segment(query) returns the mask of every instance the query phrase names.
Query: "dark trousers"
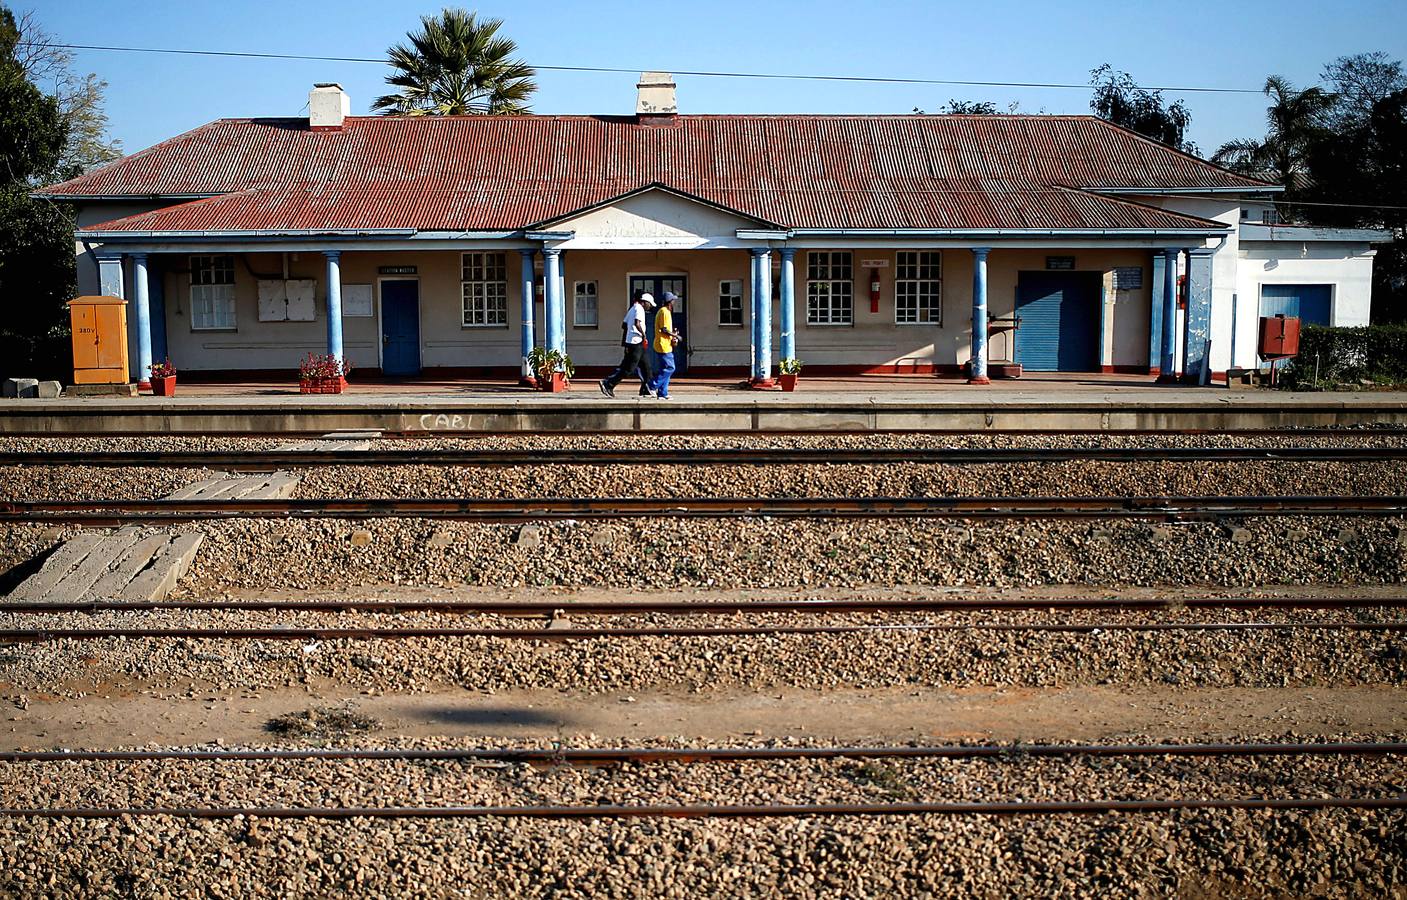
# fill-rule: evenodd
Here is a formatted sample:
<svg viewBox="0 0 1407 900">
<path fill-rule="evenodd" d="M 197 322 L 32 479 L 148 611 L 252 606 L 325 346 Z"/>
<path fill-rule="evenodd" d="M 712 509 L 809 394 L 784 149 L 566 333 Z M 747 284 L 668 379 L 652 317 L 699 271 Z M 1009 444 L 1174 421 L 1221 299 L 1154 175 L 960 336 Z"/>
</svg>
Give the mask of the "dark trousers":
<svg viewBox="0 0 1407 900">
<path fill-rule="evenodd" d="M 605 379 L 605 383 L 612 389 L 631 374 L 637 374 L 641 383 L 640 393 L 644 395 L 648 392 L 650 383 L 654 378 L 649 356 L 645 351 L 645 342 L 625 345 L 621 365 Z"/>
</svg>

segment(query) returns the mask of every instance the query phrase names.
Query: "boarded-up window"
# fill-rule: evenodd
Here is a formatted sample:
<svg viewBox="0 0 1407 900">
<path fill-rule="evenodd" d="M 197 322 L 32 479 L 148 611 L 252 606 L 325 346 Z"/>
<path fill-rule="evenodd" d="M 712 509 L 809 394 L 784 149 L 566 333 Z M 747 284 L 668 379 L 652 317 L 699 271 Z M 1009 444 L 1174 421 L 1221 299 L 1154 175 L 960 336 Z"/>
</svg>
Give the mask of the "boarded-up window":
<svg viewBox="0 0 1407 900">
<path fill-rule="evenodd" d="M 315 281 L 311 279 L 260 279 L 258 283 L 258 299 L 259 321 L 264 322 L 291 321 L 313 321 L 315 317 Z"/>
</svg>

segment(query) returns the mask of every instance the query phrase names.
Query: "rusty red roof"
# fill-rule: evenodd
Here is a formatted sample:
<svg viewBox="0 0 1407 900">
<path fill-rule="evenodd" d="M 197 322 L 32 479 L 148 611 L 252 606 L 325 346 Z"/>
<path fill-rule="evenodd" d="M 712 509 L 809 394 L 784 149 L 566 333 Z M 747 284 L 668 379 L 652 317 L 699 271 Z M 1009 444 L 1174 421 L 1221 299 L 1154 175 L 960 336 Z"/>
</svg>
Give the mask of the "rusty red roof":
<svg viewBox="0 0 1407 900">
<path fill-rule="evenodd" d="M 56 198 L 211 197 L 92 227 L 125 231 L 432 230 L 512 230 L 534 226 L 647 186 L 659 184 L 738 212 L 746 217 L 791 228 L 1128 229 L 1206 227 L 1215 223 L 1093 193 L 1089 189 L 1255 189 L 1267 186 L 1089 116 L 708 116 L 682 116 L 668 125 L 640 125 L 631 117 L 547 116 L 493 117 L 349 117 L 341 131 L 309 131 L 306 119 L 229 119 L 216 121 L 43 192 Z"/>
</svg>

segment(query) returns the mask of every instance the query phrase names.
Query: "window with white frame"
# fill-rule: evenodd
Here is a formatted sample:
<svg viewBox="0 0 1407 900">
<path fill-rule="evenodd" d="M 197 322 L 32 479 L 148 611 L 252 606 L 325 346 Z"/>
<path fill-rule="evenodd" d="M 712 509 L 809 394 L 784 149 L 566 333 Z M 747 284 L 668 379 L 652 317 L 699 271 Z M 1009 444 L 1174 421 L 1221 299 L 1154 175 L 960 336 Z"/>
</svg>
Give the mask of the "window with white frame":
<svg viewBox="0 0 1407 900">
<path fill-rule="evenodd" d="M 741 280 L 734 279 L 719 281 L 719 310 L 718 325 L 726 327 L 740 327 L 744 325 L 743 310 L 743 289 Z"/>
<path fill-rule="evenodd" d="M 467 327 L 507 327 L 507 284 L 505 254 L 500 252 L 467 252 L 462 255 L 462 326 Z"/>
<path fill-rule="evenodd" d="M 190 257 L 190 298 L 192 330 L 234 330 L 236 326 L 234 265 L 233 255 L 203 255 Z"/>
<path fill-rule="evenodd" d="M 852 254 L 848 251 L 809 251 L 807 255 L 807 325 L 853 325 L 853 295 Z"/>
<path fill-rule="evenodd" d="M 941 253 L 937 251 L 900 251 L 897 255 L 895 287 L 895 324 L 941 325 Z"/>
<path fill-rule="evenodd" d="M 599 323 L 598 283 L 594 281 L 575 281 L 574 286 L 574 305 L 573 326 L 580 328 L 597 328 Z"/>
</svg>

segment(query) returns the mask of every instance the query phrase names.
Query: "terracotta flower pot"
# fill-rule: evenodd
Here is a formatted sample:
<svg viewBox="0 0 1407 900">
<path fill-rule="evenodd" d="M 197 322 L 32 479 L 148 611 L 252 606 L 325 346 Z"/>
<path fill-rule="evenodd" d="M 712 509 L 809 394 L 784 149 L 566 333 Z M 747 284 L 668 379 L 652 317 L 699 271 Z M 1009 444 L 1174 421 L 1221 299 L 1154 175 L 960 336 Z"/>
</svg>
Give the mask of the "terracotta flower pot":
<svg viewBox="0 0 1407 900">
<path fill-rule="evenodd" d="M 150 379 L 152 387 L 153 396 L 171 397 L 176 394 L 177 375 L 171 375 L 169 376 L 154 376 Z"/>
<path fill-rule="evenodd" d="M 781 374 L 778 376 L 781 389 L 784 392 L 794 392 L 797 386 L 798 374 L 793 373 L 791 374 Z"/>
<path fill-rule="evenodd" d="M 300 380 L 300 394 L 341 394 L 346 388 L 345 377 L 339 376 L 334 378 L 305 378 Z"/>
<path fill-rule="evenodd" d="M 553 393 L 562 392 L 569 390 L 569 382 L 563 372 L 554 372 L 549 379 L 539 379 L 539 383 L 544 391 Z"/>
</svg>

